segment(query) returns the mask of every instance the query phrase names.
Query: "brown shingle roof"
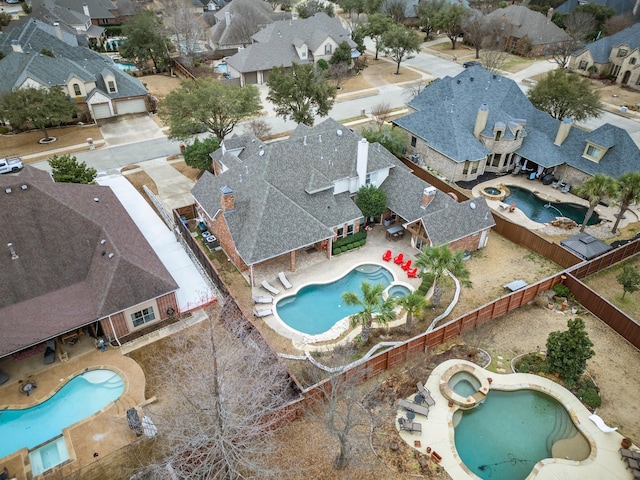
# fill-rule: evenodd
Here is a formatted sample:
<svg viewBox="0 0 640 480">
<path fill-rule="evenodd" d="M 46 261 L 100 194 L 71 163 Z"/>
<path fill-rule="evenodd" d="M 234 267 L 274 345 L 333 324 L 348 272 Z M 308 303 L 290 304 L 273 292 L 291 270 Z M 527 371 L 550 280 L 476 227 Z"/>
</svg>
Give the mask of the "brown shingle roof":
<svg viewBox="0 0 640 480">
<path fill-rule="evenodd" d="M 54 183 L 48 174 L 26 167 L 19 175 L 0 175 L 0 280 L 0 357 L 43 340 L 178 289 L 175 282 L 111 190 L 104 186 Z M 7 243 L 11 243 L 18 259 L 12 259 Z"/>
</svg>

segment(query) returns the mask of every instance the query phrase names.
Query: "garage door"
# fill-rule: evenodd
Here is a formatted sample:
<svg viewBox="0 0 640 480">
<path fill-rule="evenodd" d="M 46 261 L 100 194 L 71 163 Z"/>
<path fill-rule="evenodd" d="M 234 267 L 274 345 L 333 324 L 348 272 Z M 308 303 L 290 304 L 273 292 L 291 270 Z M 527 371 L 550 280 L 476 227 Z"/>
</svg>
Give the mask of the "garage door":
<svg viewBox="0 0 640 480">
<path fill-rule="evenodd" d="M 245 84 L 249 85 L 250 84 L 257 84 L 257 72 L 253 71 L 255 72 L 248 72 L 244 74 L 244 76 Z"/>
<path fill-rule="evenodd" d="M 133 113 L 142 113 L 146 112 L 146 105 L 144 99 L 136 99 L 132 100 L 129 100 L 116 103 L 116 110 L 118 115 Z"/>
<path fill-rule="evenodd" d="M 96 104 L 92 106 L 94 119 L 96 120 L 101 119 L 108 118 L 112 117 L 108 102 L 103 104 Z"/>
</svg>

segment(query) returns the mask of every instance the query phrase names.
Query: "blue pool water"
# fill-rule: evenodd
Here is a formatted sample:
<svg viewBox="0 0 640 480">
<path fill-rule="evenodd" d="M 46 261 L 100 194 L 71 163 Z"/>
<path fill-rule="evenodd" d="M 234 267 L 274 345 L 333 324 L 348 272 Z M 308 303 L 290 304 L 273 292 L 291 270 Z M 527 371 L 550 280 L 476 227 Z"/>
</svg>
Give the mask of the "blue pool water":
<svg viewBox="0 0 640 480">
<path fill-rule="evenodd" d="M 137 67 L 133 64 L 129 64 L 125 63 L 114 62 L 116 67 L 119 69 L 124 71 L 129 70 L 135 70 L 136 68 Z"/>
<path fill-rule="evenodd" d="M 366 281 L 372 284 L 381 284 L 385 287 L 391 284 L 393 277 L 392 273 L 385 268 L 377 265 L 367 264 L 356 268 L 340 279 L 327 284 L 311 284 L 300 289 L 296 295 L 284 298 L 277 303 L 276 307 L 278 315 L 288 326 L 302 333 L 313 335 L 319 334 L 328 330 L 338 321 L 359 311 L 359 306 L 345 306 L 342 301 L 342 293 L 349 291 L 356 293 L 361 293 L 361 283 Z"/>
<path fill-rule="evenodd" d="M 46 401 L 31 408 L 19 410 L 0 410 L 0 459 L 24 447 L 31 449 L 53 438 L 62 434 L 62 429 L 71 425 L 97 412 L 121 395 L 124 387 L 122 378 L 115 372 L 108 370 L 93 370 L 74 377 L 54 395 Z"/>
<path fill-rule="evenodd" d="M 522 210 L 529 219 L 541 223 L 546 223 L 554 220 L 558 217 L 565 217 L 570 218 L 579 224 L 583 223 L 587 209 L 588 208 L 574 203 L 568 203 L 546 202 L 528 190 L 517 186 L 509 185 L 510 194 L 504 198 L 503 203 L 508 204 L 515 202 L 516 207 Z M 595 211 L 590 218 L 587 225 L 593 225 L 601 222 L 598 215 Z"/>
<path fill-rule="evenodd" d="M 483 403 L 471 410 L 463 411 L 460 421 L 455 428 L 455 444 L 461 459 L 470 470 L 483 479 L 498 480 L 523 480 L 528 476 L 536 463 L 543 459 L 552 457 L 551 447 L 558 440 L 572 437 L 578 433 L 568 414 L 561 404 L 551 397 L 543 393 L 531 390 L 522 390 L 511 392 L 491 390 Z"/>
<path fill-rule="evenodd" d="M 397 298 L 402 298 L 407 296 L 410 294 L 411 290 L 407 287 L 403 285 L 392 285 L 388 290 L 388 294 L 390 297 Z"/>
</svg>

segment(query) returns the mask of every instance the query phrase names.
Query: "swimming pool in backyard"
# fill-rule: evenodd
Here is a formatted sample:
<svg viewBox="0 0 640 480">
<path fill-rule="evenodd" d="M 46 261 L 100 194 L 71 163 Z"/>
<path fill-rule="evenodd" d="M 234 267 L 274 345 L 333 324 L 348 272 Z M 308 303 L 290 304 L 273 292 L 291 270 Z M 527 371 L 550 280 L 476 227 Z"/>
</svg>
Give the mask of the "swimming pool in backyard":
<svg viewBox="0 0 640 480">
<path fill-rule="evenodd" d="M 536 195 L 530 190 L 516 186 L 508 185 L 509 193 L 502 201 L 506 204 L 510 204 L 514 203 L 529 219 L 539 223 L 547 223 L 553 221 L 558 217 L 567 217 L 579 224 L 583 223 L 587 208 L 576 203 L 552 202 L 545 201 Z M 590 218 L 587 225 L 595 225 L 601 221 L 598 215 L 595 211 Z"/>
<path fill-rule="evenodd" d="M 99 411 L 113 401 L 120 397 L 124 389 L 123 378 L 114 371 L 101 369 L 88 371 L 73 378 L 68 382 L 49 399 L 31 408 L 16 410 L 9 409 L 0 411 L 0 459 L 22 448 L 37 449 L 30 453 L 34 465 L 39 464 L 47 470 L 69 458 L 62 434 L 63 429 Z"/>
<path fill-rule="evenodd" d="M 286 297 L 277 302 L 276 307 L 277 314 L 284 323 L 291 328 L 308 335 L 315 335 L 323 333 L 329 330 L 340 320 L 356 313 L 361 309 L 357 306 L 346 306 L 342 300 L 342 293 L 349 291 L 361 294 L 361 283 L 366 281 L 372 284 L 382 284 L 385 288 L 393 282 L 394 278 L 392 273 L 383 266 L 372 264 L 364 264 L 353 269 L 340 279 L 329 283 L 321 284 L 310 284 L 303 287 L 294 295 Z"/>
<path fill-rule="evenodd" d="M 585 460 L 590 454 L 589 443 L 577 429 L 564 407 L 552 397 L 544 393 L 533 390 L 504 391 L 490 390 L 485 400 L 474 408 L 469 410 L 458 410 L 454 418 L 455 432 L 455 446 L 462 461 L 476 475 L 483 479 L 500 480 L 524 480 L 531 472 L 536 463 L 543 459 L 557 457 L 564 458 L 567 454 L 556 451 L 558 447 L 564 452 L 571 452 L 572 460 Z"/>
</svg>

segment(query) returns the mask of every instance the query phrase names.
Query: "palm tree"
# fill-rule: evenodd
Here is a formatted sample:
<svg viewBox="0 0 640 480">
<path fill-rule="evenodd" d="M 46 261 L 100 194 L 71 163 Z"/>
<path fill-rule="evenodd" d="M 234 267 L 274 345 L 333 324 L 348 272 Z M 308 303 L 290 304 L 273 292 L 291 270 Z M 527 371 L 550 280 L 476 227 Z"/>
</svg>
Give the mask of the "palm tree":
<svg viewBox="0 0 640 480">
<path fill-rule="evenodd" d="M 428 303 L 424 296 L 417 292 L 411 292 L 410 294 L 397 300 L 397 304 L 401 306 L 406 311 L 407 317 L 405 325 L 405 333 L 411 333 L 413 315 L 419 315 L 422 310 L 427 307 Z"/>
<path fill-rule="evenodd" d="M 640 202 L 640 172 L 629 172 L 620 176 L 617 181 L 618 189 L 616 199 L 620 201 L 620 209 L 617 217 L 612 229 L 612 233 L 616 233 L 618 225 L 624 214 L 631 204 Z"/>
<path fill-rule="evenodd" d="M 434 307 L 438 306 L 443 293 L 443 288 L 440 281 L 447 270 L 453 275 L 458 278 L 463 285 L 467 287 L 471 286 L 469 279 L 470 272 L 463 265 L 464 251 L 451 251 L 448 245 L 443 245 L 439 247 L 425 247 L 413 264 L 421 270 L 429 270 L 434 277 L 434 293 L 431 301 Z"/>
<path fill-rule="evenodd" d="M 589 202 L 589 206 L 580 229 L 580 232 L 584 232 L 586 225 L 593 213 L 598 203 L 606 197 L 613 197 L 616 195 L 617 185 L 616 180 L 604 174 L 597 174 L 586 180 L 583 184 L 576 188 L 576 193 L 584 198 Z"/>
<path fill-rule="evenodd" d="M 379 323 L 385 325 L 397 315 L 394 313 L 395 301 L 392 297 L 383 298 L 383 293 L 385 286 L 381 284 L 371 284 L 367 282 L 361 283 L 362 298 L 353 292 L 344 292 L 342 298 L 345 304 L 351 306 L 358 306 L 363 309 L 359 312 L 350 316 L 351 326 L 353 328 L 360 324 L 362 326 L 361 341 L 366 344 L 369 340 L 370 329 L 374 319 Z"/>
</svg>

